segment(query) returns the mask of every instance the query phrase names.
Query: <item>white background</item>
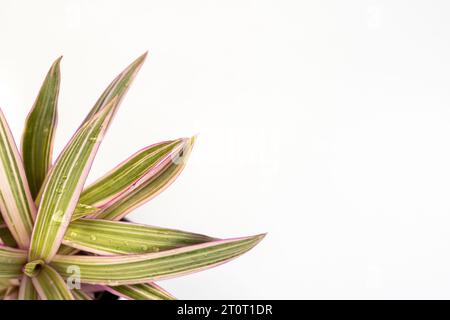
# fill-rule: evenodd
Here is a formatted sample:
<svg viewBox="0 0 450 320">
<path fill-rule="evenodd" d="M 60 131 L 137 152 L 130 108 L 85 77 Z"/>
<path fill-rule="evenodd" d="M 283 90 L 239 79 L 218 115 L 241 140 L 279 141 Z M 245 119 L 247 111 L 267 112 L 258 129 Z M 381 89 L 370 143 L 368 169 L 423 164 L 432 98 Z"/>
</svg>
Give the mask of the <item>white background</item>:
<svg viewBox="0 0 450 320">
<path fill-rule="evenodd" d="M 450 298 L 450 43 L 449 4 L 445 1 L 209 1 L 112 1 L 12 1 L 0 0 L 0 103 L 18 140 L 26 117 L 50 64 L 62 53 L 62 80 L 56 148 L 59 152 L 107 84 L 132 60 L 148 49 L 150 54 L 121 108 L 99 152 L 90 180 L 94 179 L 143 146 L 166 139 L 201 134 L 187 168 L 170 189 L 129 216 L 135 221 L 204 233 L 224 238 L 268 232 L 266 239 L 248 254 L 226 265 L 201 273 L 160 283 L 180 298 Z"/>
</svg>

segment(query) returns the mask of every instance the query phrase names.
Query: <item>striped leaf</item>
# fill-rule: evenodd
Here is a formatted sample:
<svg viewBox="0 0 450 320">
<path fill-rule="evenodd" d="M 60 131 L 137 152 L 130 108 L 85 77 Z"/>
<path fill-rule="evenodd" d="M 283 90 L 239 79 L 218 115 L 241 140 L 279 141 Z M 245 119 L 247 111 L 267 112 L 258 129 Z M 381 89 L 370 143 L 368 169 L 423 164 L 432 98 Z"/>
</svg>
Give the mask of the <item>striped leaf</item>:
<svg viewBox="0 0 450 320">
<path fill-rule="evenodd" d="M 89 170 L 112 115 L 112 111 L 116 104 L 115 98 L 111 103 L 78 130 L 72 139 L 62 152 L 55 164 L 52 168 L 44 184 L 37 217 L 33 232 L 31 244 L 29 252 L 29 260 L 44 259 L 47 263 L 57 251 L 60 245 L 66 229 L 69 223 L 88 173 Z"/>
<path fill-rule="evenodd" d="M 92 296 L 86 293 L 81 290 L 77 289 L 72 289 L 71 292 L 75 300 L 93 300 Z"/>
<path fill-rule="evenodd" d="M 128 90 L 131 84 L 145 60 L 147 53 L 146 52 L 135 60 L 116 77 L 105 90 L 95 104 L 88 115 L 84 120 L 83 124 L 89 121 L 101 110 L 112 101 L 113 97 L 117 99 L 117 105 L 112 113 L 114 113 L 117 108 Z"/>
<path fill-rule="evenodd" d="M 116 101 L 113 107 L 112 114 L 114 115 L 131 84 L 144 62 L 147 55 L 147 52 L 140 56 L 119 74 L 110 84 L 101 95 L 84 120 L 81 126 L 85 125 L 89 121 L 99 112 L 108 105 L 110 104 L 113 99 Z M 96 208 L 92 208 L 80 206 L 76 208 L 76 214 L 81 217 L 91 213 Z M 41 192 L 36 197 L 36 202 L 38 206 L 40 204 Z M 105 125 L 108 127 L 111 121 Z"/>
<path fill-rule="evenodd" d="M 41 299 L 44 300 L 74 300 L 72 294 L 63 278 L 49 265 L 43 264 L 40 269 L 37 275 L 32 278 L 32 282 Z"/>
<path fill-rule="evenodd" d="M 24 275 L 23 274 L 21 281 L 18 293 L 18 299 L 21 300 L 38 300 L 39 297 L 37 292 L 34 287 L 31 280 L 28 276 Z"/>
<path fill-rule="evenodd" d="M 69 246 L 62 244 L 59 248 L 57 254 L 62 255 L 71 255 L 76 254 L 79 250 Z M 66 232 L 67 234 L 67 231 Z"/>
<path fill-rule="evenodd" d="M 107 291 L 108 291 L 120 297 L 130 300 L 175 300 L 175 298 L 169 293 L 154 283 L 143 283 L 145 284 L 123 285 L 111 287 L 105 287 Z"/>
<path fill-rule="evenodd" d="M 44 81 L 34 104 L 25 122 L 25 129 L 22 138 L 22 156 L 26 174 L 32 196 L 36 197 L 50 167 L 52 163 L 52 155 L 54 135 L 57 122 L 57 106 L 60 82 L 60 61 L 62 57 L 60 57 L 52 65 Z"/>
<path fill-rule="evenodd" d="M 112 203 L 113 199 L 125 193 L 129 194 L 139 185 L 149 180 L 158 175 L 166 163 L 172 159 L 174 155 L 182 149 L 185 143 L 183 139 L 164 142 L 152 145 L 134 154 L 120 164 L 114 169 L 98 180 L 83 190 L 78 203 L 94 207 L 100 207 L 109 202 Z"/>
<path fill-rule="evenodd" d="M 22 268 L 26 261 L 26 252 L 22 250 L 10 248 L 4 246 L 0 246 L 0 279 L 8 279 L 17 278 L 22 275 Z"/>
<path fill-rule="evenodd" d="M 57 271 L 64 277 L 70 277 L 73 266 L 79 268 L 82 283 L 99 284 L 112 286 L 150 282 L 156 280 L 169 278 L 200 271 L 222 264 L 245 253 L 261 241 L 264 235 L 216 241 L 161 252 L 132 255 L 108 256 L 83 256 L 79 255 L 67 256 L 56 255 L 51 263 Z"/>
<path fill-rule="evenodd" d="M 150 174 L 141 179 L 134 187 L 116 197 L 102 206 L 99 212 L 91 215 L 88 217 L 109 220 L 119 220 L 126 216 L 129 212 L 152 199 L 164 190 L 177 178 L 184 168 L 187 160 L 193 147 L 195 141 L 195 137 L 188 139 L 184 139 L 182 144 L 177 145 L 168 156 L 161 159 L 157 167 L 157 174 Z"/>
<path fill-rule="evenodd" d="M 33 224 L 36 214 L 36 209 L 28 185 L 25 173 L 20 156 L 5 118 L 0 109 L 0 208 L 3 218 L 19 247 L 24 249 L 29 247 Z"/>
<path fill-rule="evenodd" d="M 204 235 L 169 229 L 155 227 L 132 223 L 113 221 L 86 219 L 79 219 L 79 220 L 71 222 L 64 237 L 63 244 L 88 252 L 105 255 L 156 252 L 186 246 L 217 240 Z"/>
</svg>

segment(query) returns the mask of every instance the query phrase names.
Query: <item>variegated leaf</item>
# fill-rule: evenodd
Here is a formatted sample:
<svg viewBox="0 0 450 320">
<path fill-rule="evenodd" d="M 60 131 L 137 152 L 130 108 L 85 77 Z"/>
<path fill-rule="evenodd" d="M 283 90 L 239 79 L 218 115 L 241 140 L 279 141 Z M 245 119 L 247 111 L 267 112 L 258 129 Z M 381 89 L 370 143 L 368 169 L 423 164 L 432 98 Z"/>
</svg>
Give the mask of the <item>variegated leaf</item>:
<svg viewBox="0 0 450 320">
<path fill-rule="evenodd" d="M 40 299 L 45 300 L 74 300 L 74 298 L 66 283 L 62 277 L 50 266 L 46 264 L 42 264 L 37 274 L 32 278 L 32 282 L 35 288 L 39 295 Z"/>
<path fill-rule="evenodd" d="M 100 208 L 80 203 L 78 203 L 72 215 L 72 221 L 86 216 L 95 214 L 99 212 L 100 210 Z M 83 195 L 83 194 L 84 193 L 80 194 Z"/>
<path fill-rule="evenodd" d="M 79 268 L 82 283 L 99 284 L 112 286 L 141 283 L 146 283 L 157 280 L 169 278 L 200 271 L 222 264 L 245 253 L 261 241 L 264 235 L 216 241 L 160 252 L 132 255 L 108 256 L 83 256 L 79 255 L 67 256 L 56 255 L 52 262 L 53 267 L 64 277 L 70 277 L 73 266 Z"/>
<path fill-rule="evenodd" d="M 32 196 L 36 197 L 50 167 L 52 163 L 52 155 L 54 134 L 57 122 L 57 105 L 60 82 L 60 61 L 62 57 L 59 57 L 53 64 L 48 72 L 43 84 L 25 123 L 25 129 L 22 138 L 22 156 L 27 178 Z"/>
<path fill-rule="evenodd" d="M 179 145 L 166 157 L 158 164 L 157 174 L 150 174 L 140 180 L 138 184 L 132 189 L 121 194 L 102 206 L 99 212 L 88 216 L 88 217 L 109 220 L 119 220 L 126 216 L 129 212 L 150 200 L 167 188 L 179 175 L 184 168 L 187 160 L 193 147 L 195 141 L 195 137 L 188 139 L 183 139 L 183 143 Z"/>
<path fill-rule="evenodd" d="M 62 255 L 71 255 L 76 254 L 79 250 L 69 246 L 62 244 L 59 248 L 57 254 Z M 67 231 L 66 232 L 67 234 Z"/>
<path fill-rule="evenodd" d="M 76 289 L 72 289 L 71 292 L 75 300 L 93 300 L 93 297 L 87 293 L 82 291 L 83 290 Z"/>
<path fill-rule="evenodd" d="M 91 219 L 81 219 L 71 222 L 64 237 L 63 244 L 88 252 L 105 255 L 155 252 L 217 240 L 208 236 L 176 230 L 149 226 L 139 224 L 123 222 Z"/>
<path fill-rule="evenodd" d="M 24 249 L 29 247 L 31 234 L 36 213 L 36 209 L 29 188 L 22 162 L 11 132 L 4 116 L 0 109 L 0 208 L 3 218 L 19 247 Z"/>
<path fill-rule="evenodd" d="M 28 276 L 24 275 L 23 275 L 21 280 L 19 289 L 18 294 L 18 299 L 21 300 L 38 300 L 39 297 L 37 292 L 34 287 L 31 280 Z"/>
<path fill-rule="evenodd" d="M 184 144 L 183 138 L 178 140 L 163 142 L 152 145 L 134 154 L 120 164 L 114 169 L 83 190 L 79 202 L 81 204 L 99 208 L 121 195 L 125 193 L 129 193 L 139 185 L 159 174 L 161 167 L 173 158 L 173 155 L 180 151 Z"/>
<path fill-rule="evenodd" d="M 18 249 L 15 249 L 3 246 L 0 246 L 0 279 L 14 279 L 20 277 L 22 274 L 22 268 L 25 263 L 27 259 L 26 251 Z"/>
<path fill-rule="evenodd" d="M 29 260 L 42 259 L 49 262 L 58 249 L 60 245 L 66 229 L 71 220 L 71 216 L 74 210 L 89 170 L 112 115 L 112 111 L 115 108 L 117 100 L 113 99 L 105 108 L 89 121 L 80 128 L 63 151 L 52 168 L 44 184 L 37 217 L 32 236 L 31 246 L 29 252 Z"/>
<path fill-rule="evenodd" d="M 116 77 L 105 90 L 95 104 L 88 115 L 84 120 L 83 124 L 87 122 L 97 114 L 101 110 L 110 103 L 113 98 L 117 98 L 117 104 L 113 112 L 114 113 L 128 90 L 131 84 L 139 70 L 144 62 L 147 55 L 147 52 L 146 52 L 135 60 Z"/>
</svg>

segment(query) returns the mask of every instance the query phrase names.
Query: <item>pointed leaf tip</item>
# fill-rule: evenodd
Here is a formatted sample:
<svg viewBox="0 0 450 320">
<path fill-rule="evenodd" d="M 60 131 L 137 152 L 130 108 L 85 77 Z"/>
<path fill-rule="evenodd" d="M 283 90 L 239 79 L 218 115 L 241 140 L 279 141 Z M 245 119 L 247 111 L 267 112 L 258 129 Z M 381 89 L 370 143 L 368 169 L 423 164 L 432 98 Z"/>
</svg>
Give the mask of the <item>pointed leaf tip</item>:
<svg viewBox="0 0 450 320">
<path fill-rule="evenodd" d="M 44 180 L 52 163 L 52 157 L 54 136 L 57 124 L 57 111 L 60 82 L 60 62 L 63 56 L 59 56 L 55 61 L 50 68 L 42 85 L 31 110 L 25 122 L 25 129 L 22 136 L 22 157 L 28 181 L 33 198 L 36 198 Z"/>
<path fill-rule="evenodd" d="M 104 204 L 101 211 L 89 217 L 110 220 L 119 220 L 126 216 L 130 211 L 147 202 L 152 199 L 171 185 L 181 173 L 186 165 L 188 159 L 193 146 L 189 138 L 184 138 L 179 140 L 176 146 L 165 156 L 159 160 L 154 170 L 150 170 L 139 182 L 135 187 Z"/>
<path fill-rule="evenodd" d="M 85 123 L 97 113 L 106 105 L 110 102 L 112 98 L 118 96 L 117 108 L 120 103 L 128 90 L 131 84 L 144 62 L 147 55 L 147 51 L 136 59 L 121 72 L 109 85 L 98 99 L 85 119 L 83 123 Z"/>
<path fill-rule="evenodd" d="M 195 141 L 195 136 L 190 138 L 184 138 L 158 143 L 145 148 L 134 154 L 104 176 L 99 179 L 85 189 L 80 198 L 79 206 L 84 205 L 98 207 L 100 210 L 92 214 L 86 213 L 89 218 L 97 218 L 109 220 L 119 220 L 125 216 L 128 212 L 151 199 L 168 187 L 177 177 L 181 172 L 185 166 Z M 80 207 L 79 212 L 76 216 L 78 218 L 83 216 L 83 211 Z"/>
</svg>

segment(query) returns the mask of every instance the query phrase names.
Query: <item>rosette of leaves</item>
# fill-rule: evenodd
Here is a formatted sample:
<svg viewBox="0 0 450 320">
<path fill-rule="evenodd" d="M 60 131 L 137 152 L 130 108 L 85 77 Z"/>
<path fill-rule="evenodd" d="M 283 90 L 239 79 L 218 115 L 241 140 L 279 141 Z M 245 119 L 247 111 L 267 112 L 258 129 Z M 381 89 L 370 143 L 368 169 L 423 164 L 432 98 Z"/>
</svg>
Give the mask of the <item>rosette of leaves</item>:
<svg viewBox="0 0 450 320">
<path fill-rule="evenodd" d="M 98 293 L 107 292 L 126 299 L 175 299 L 172 295 L 157 285 L 156 281 L 200 271 L 222 264 L 243 254 L 255 246 L 265 235 L 260 235 L 229 239 L 220 239 L 199 234 L 122 221 L 125 216 L 135 208 L 144 204 L 168 187 L 180 174 L 193 147 L 195 138 L 181 138 L 153 144 L 137 152 L 91 184 L 85 187 L 85 182 L 97 151 L 120 103 L 145 59 L 144 53 L 115 78 L 102 94 L 71 139 L 56 159 L 52 160 L 53 144 L 57 121 L 57 106 L 60 82 L 60 57 L 51 66 L 25 123 L 20 151 L 16 144 L 3 114 L 0 110 L 0 295 L 4 299 L 45 300 L 93 300 Z"/>
</svg>

